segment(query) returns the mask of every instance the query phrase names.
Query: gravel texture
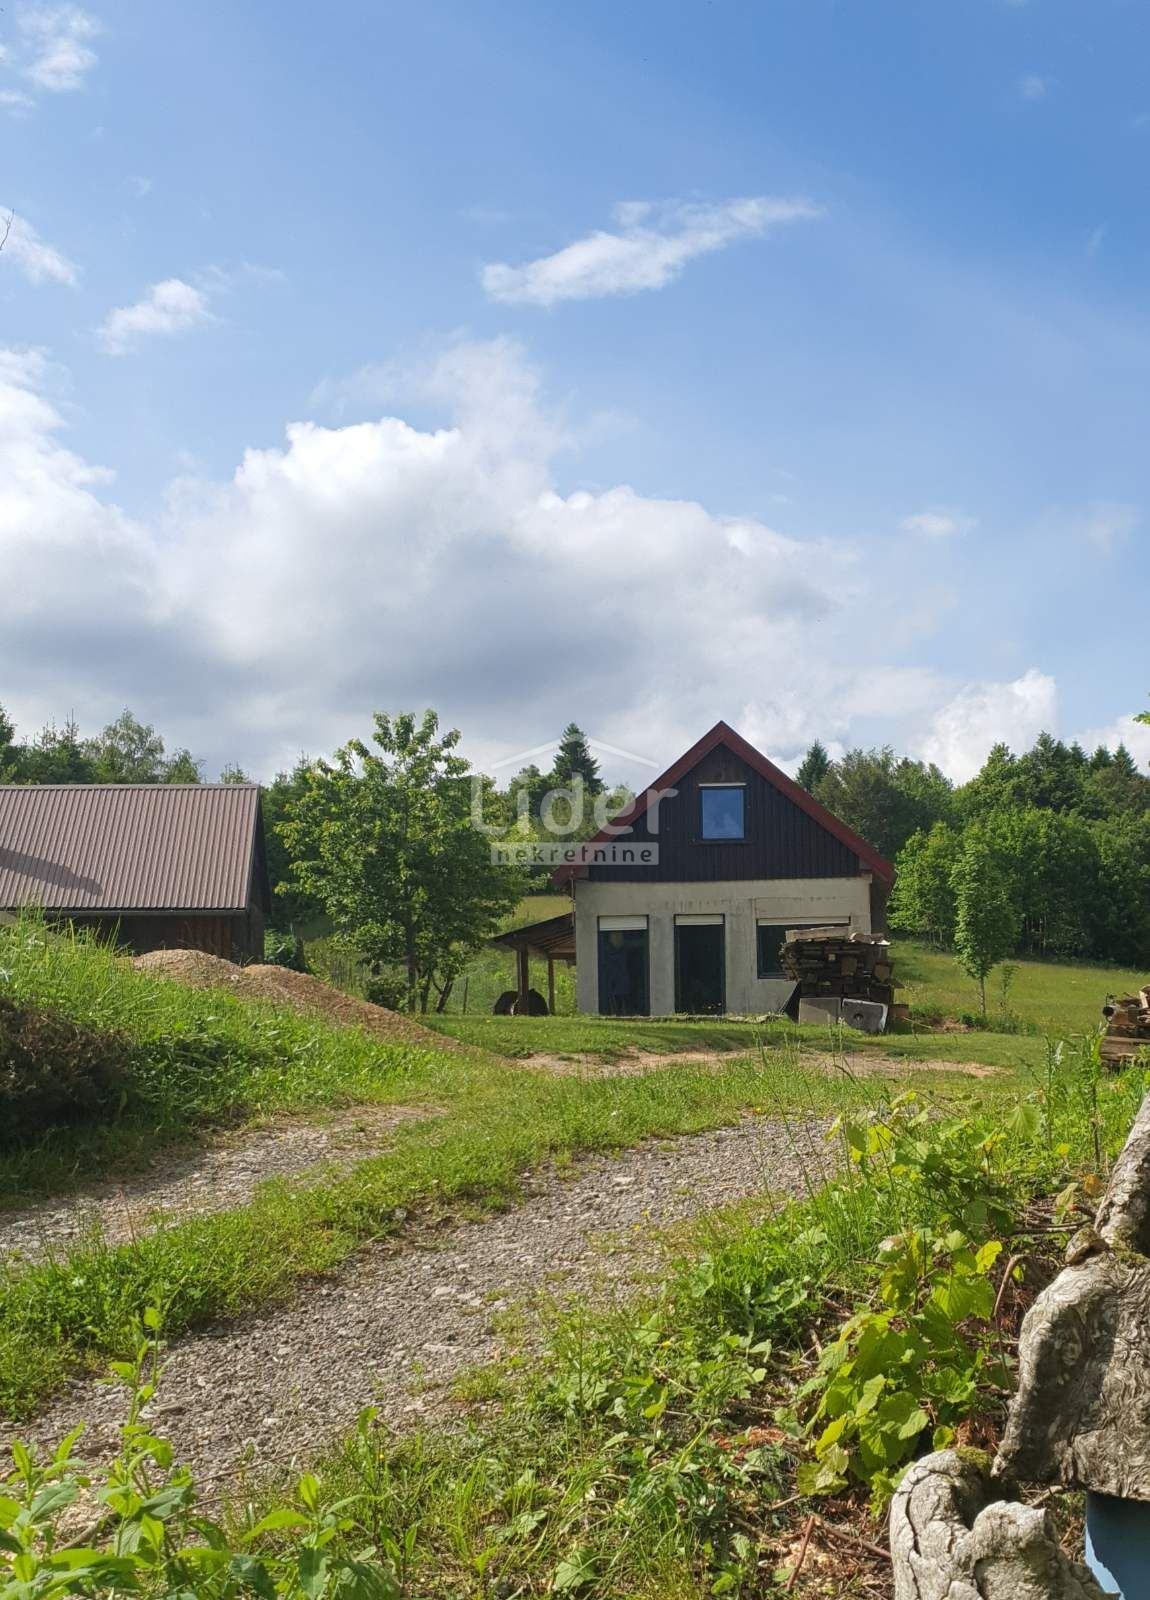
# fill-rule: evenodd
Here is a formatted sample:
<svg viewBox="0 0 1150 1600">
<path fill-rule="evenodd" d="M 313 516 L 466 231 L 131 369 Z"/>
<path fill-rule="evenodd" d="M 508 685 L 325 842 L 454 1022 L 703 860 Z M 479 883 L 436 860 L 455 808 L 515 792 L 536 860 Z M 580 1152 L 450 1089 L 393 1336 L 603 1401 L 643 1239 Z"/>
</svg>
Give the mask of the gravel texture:
<svg viewBox="0 0 1150 1600">
<path fill-rule="evenodd" d="M 118 1182 L 106 1182 L 66 1199 L 56 1198 L 17 1210 L 0 1211 L 0 1261 L 13 1255 L 35 1260 L 90 1238 L 118 1244 L 183 1217 L 237 1208 L 248 1202 L 259 1184 L 270 1177 L 293 1177 L 352 1166 L 386 1146 L 390 1134 L 401 1122 L 435 1113 L 420 1107 L 366 1105 L 328 1114 L 321 1120 L 284 1120 L 224 1136 L 188 1151 L 164 1152 L 157 1160 L 157 1170 Z"/>
<path fill-rule="evenodd" d="M 548 1170 L 529 1175 L 524 1203 L 498 1216 L 447 1226 L 432 1234 L 365 1249 L 330 1279 L 308 1283 L 288 1306 L 221 1325 L 173 1344 L 151 1421 L 206 1483 L 216 1483 L 243 1470 L 295 1469 L 336 1433 L 348 1429 L 364 1405 L 379 1404 L 382 1421 L 393 1430 L 452 1413 L 451 1379 L 499 1351 L 494 1315 L 516 1301 L 527 1309 L 539 1294 L 622 1293 L 659 1259 L 653 1230 L 769 1191 L 801 1192 L 805 1173 L 829 1168 L 832 1158 L 823 1138 L 825 1124 L 747 1119 L 730 1129 L 647 1144 L 615 1155 L 590 1158 L 565 1177 Z M 113 1447 L 124 1394 L 84 1378 L 76 1381 L 36 1422 L 0 1432 L 0 1447 L 16 1435 L 51 1444 L 84 1419 L 89 1423 L 83 1453 L 97 1459 Z"/>
</svg>

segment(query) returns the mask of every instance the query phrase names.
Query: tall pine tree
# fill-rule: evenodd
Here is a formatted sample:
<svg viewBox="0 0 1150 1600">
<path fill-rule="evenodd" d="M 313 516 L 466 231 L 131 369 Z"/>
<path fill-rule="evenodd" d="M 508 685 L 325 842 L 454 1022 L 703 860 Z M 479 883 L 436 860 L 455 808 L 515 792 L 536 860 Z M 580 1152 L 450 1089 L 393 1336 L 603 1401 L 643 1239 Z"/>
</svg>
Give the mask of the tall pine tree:
<svg viewBox="0 0 1150 1600">
<path fill-rule="evenodd" d="M 830 770 L 831 763 L 827 750 L 817 738 L 809 747 L 795 777 L 798 784 L 809 793 L 814 794 L 818 785 Z"/>
</svg>

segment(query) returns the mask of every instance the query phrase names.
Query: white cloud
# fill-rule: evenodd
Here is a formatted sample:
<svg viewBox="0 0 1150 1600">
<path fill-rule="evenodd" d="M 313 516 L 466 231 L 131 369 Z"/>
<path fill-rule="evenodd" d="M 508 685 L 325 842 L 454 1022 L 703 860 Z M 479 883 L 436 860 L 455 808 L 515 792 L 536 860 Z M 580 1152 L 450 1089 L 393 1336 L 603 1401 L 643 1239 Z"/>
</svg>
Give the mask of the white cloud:
<svg viewBox="0 0 1150 1600">
<path fill-rule="evenodd" d="M 1030 73 L 1023 76 L 1018 83 L 1018 93 L 1023 100 L 1032 103 L 1037 103 L 1045 99 L 1054 87 L 1056 80 L 1052 77 L 1036 73 Z"/>
<path fill-rule="evenodd" d="M 0 107 L 14 116 L 19 117 L 27 113 L 33 106 L 34 102 L 31 96 L 22 91 L 9 89 L 0 91 Z"/>
<path fill-rule="evenodd" d="M 935 762 L 952 778 L 962 783 L 976 774 L 994 743 L 1004 742 L 1017 752 L 1029 748 L 1042 731 L 1055 731 L 1058 719 L 1058 699 L 1055 679 L 1032 668 L 1013 682 L 990 682 L 967 685 L 956 694 L 934 715 L 927 736 L 920 742 L 923 758 Z"/>
<path fill-rule="evenodd" d="M 112 310 L 97 330 L 97 338 L 107 354 L 124 354 L 141 339 L 156 336 L 170 336 L 213 320 L 207 293 L 179 278 L 172 278 L 153 284 L 139 302 Z"/>
<path fill-rule="evenodd" d="M 40 237 L 34 227 L 19 216 L 8 213 L 0 216 L 0 236 L 3 236 L 9 217 L 11 221 L 6 240 L 0 253 L 0 265 L 7 261 L 16 266 L 30 283 L 54 282 L 72 286 L 78 281 L 78 270 L 74 264 Z"/>
<path fill-rule="evenodd" d="M 1127 503 L 1103 501 L 1090 505 L 1074 522 L 1075 531 L 1101 554 L 1108 556 L 1134 532 L 1141 520 L 1138 508 Z"/>
<path fill-rule="evenodd" d="M 1150 726 L 1136 721 L 1134 712 L 1116 719 L 1108 725 L 1091 728 L 1079 736 L 1079 741 L 1086 750 L 1091 751 L 1103 745 L 1112 751 L 1123 743 L 1144 771 L 1150 764 Z"/>
<path fill-rule="evenodd" d="M 102 30 L 96 19 L 75 5 L 28 4 L 19 8 L 16 15 L 16 26 L 20 44 L 21 73 L 26 80 L 47 92 L 68 92 L 80 88 L 87 72 L 96 64 L 97 57 L 90 45 Z"/>
<path fill-rule="evenodd" d="M 806 198 L 751 197 L 712 204 L 675 202 L 658 204 L 644 201 L 621 202 L 615 209 L 618 231 L 599 230 L 549 255 L 518 266 L 494 262 L 483 267 L 482 284 L 489 298 L 504 303 L 549 306 L 561 301 L 630 294 L 660 288 L 677 278 L 691 259 L 719 250 L 741 239 L 760 236 L 773 227 L 822 215 L 819 207 Z"/>
<path fill-rule="evenodd" d="M 143 198 L 151 193 L 154 185 L 151 178 L 139 175 L 131 175 L 125 181 L 126 185 L 137 198 Z"/>
<path fill-rule="evenodd" d="M 944 539 L 972 531 L 977 525 L 977 520 L 952 509 L 936 507 L 903 517 L 899 525 L 901 531 L 922 536 L 928 539 Z"/>
<path fill-rule="evenodd" d="M 889 569 L 843 540 L 800 540 L 755 519 L 717 515 L 696 501 L 648 498 L 624 483 L 595 492 L 560 493 L 555 461 L 576 435 L 544 400 L 537 375 L 510 343 L 453 346 L 416 377 L 392 373 L 393 404 L 442 407 L 444 425 L 418 428 L 394 413 L 335 427 L 295 421 L 278 448 L 249 450 L 226 481 L 188 476 L 169 485 L 165 512 L 150 524 L 128 518 L 112 502 L 108 476 L 62 447 L 44 361 L 28 354 L 0 356 L 0 565 L 15 600 L 0 631 L 0 676 L 5 704 L 23 728 L 71 710 L 89 727 L 128 704 L 216 765 L 232 757 L 260 774 L 363 732 L 373 709 L 433 705 L 467 732 L 472 747 L 530 748 L 575 716 L 604 740 L 658 760 L 670 759 L 722 715 L 791 765 L 815 735 L 834 746 L 875 741 L 875 707 L 882 707 L 881 737 L 906 747 L 912 729 L 928 727 L 931 755 L 960 777 L 998 736 L 1022 744 L 1052 719 L 1053 684 L 1033 673 L 1013 685 L 967 686 L 898 659 L 920 596 L 896 580 L 908 553 L 892 547 Z"/>
</svg>

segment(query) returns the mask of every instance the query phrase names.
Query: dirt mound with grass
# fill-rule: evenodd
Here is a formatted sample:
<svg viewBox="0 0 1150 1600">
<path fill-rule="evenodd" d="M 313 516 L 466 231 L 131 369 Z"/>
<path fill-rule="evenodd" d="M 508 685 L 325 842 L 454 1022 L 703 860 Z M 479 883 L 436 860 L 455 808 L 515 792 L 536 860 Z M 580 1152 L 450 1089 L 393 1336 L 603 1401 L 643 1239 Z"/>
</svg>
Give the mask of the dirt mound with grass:
<svg viewBox="0 0 1150 1600">
<path fill-rule="evenodd" d="M 172 949 L 155 951 L 133 958 L 132 965 L 139 970 L 199 988 L 223 988 L 245 998 L 289 1006 L 300 1012 L 321 1016 L 342 1026 L 356 1026 L 390 1043 L 403 1042 L 435 1049 L 458 1049 L 457 1042 L 421 1026 L 414 1019 L 341 992 L 312 975 L 277 966 L 261 964 L 240 966 L 204 952 Z"/>
</svg>

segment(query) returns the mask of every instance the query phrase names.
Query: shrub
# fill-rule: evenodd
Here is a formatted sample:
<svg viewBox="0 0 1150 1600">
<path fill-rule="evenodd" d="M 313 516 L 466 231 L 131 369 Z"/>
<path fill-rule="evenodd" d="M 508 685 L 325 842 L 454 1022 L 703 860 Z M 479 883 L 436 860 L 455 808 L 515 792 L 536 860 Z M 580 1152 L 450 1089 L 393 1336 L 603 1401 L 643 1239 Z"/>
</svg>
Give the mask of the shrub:
<svg viewBox="0 0 1150 1600">
<path fill-rule="evenodd" d="M 36 1137 L 53 1126 L 94 1117 L 107 1118 L 121 1106 L 125 1090 L 126 1042 L 115 1035 L 89 1030 L 56 1013 L 18 1004 L 0 995 L 0 1145 L 13 1146 Z"/>
<path fill-rule="evenodd" d="M 401 1553 L 395 1541 L 383 1539 L 365 1549 L 353 1502 L 325 1497 L 317 1480 L 308 1474 L 259 1521 L 231 1529 L 208 1520 L 200 1509 L 190 1472 L 174 1462 L 171 1444 L 155 1436 L 142 1418 L 155 1394 L 158 1375 L 158 1313 L 147 1310 L 133 1360 L 115 1364 L 114 1373 L 131 1394 L 117 1455 L 105 1473 L 96 1477 L 74 1452 L 80 1429 L 66 1438 L 49 1460 L 40 1459 L 19 1440 L 12 1445 L 14 1471 L 0 1478 L 0 1595 L 27 1600 L 130 1593 L 159 1600 L 235 1600 L 244 1595 L 269 1600 L 398 1600 L 400 1589 L 390 1552 Z M 88 1503 L 85 1535 L 77 1539 L 70 1524 Z"/>
<path fill-rule="evenodd" d="M 276 965 L 302 972 L 307 970 L 303 940 L 294 931 L 269 928 L 265 931 L 264 942 L 264 960 L 267 964 Z"/>
</svg>

